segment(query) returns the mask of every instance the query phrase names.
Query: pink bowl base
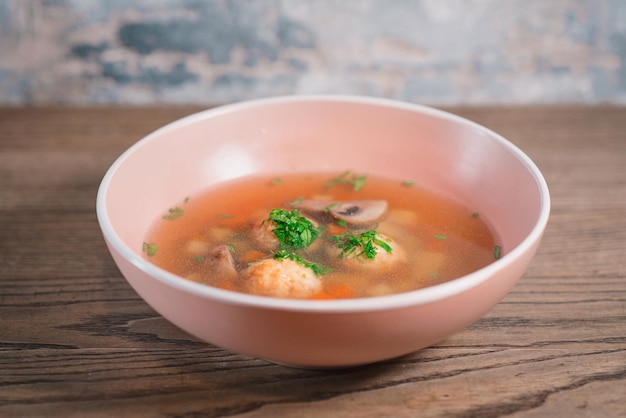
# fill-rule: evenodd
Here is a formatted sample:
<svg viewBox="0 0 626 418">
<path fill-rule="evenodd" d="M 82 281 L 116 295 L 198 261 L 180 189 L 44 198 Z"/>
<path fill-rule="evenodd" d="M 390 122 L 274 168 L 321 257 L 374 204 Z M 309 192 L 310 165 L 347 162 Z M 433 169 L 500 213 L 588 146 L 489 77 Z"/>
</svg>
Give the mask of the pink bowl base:
<svg viewBox="0 0 626 418">
<path fill-rule="evenodd" d="M 342 312 L 294 311 L 257 306 L 248 306 L 213 300 L 201 299 L 190 293 L 155 280 L 111 249 L 115 260 L 131 285 L 149 305 L 175 325 L 199 339 L 235 352 L 294 367 L 309 368 L 331 368 L 361 365 L 401 356 L 432 345 L 463 329 L 484 315 L 507 294 L 518 281 L 536 250 L 536 247 L 512 263 L 503 271 L 497 272 L 475 287 L 447 298 L 415 306 L 349 313 Z"/>
<path fill-rule="evenodd" d="M 524 273 L 538 246 L 549 215 L 549 197 L 545 181 L 533 163 L 508 141 L 481 126 L 449 114 L 421 106 L 376 99 L 345 97 L 293 97 L 254 101 L 203 112 L 164 127 L 137 143 L 116 161 L 103 180 L 98 196 L 98 217 L 109 249 L 121 272 L 140 296 L 165 318 L 197 338 L 239 353 L 297 367 L 342 367 L 364 364 L 401 356 L 441 341 L 479 319 L 506 295 Z M 249 296 L 211 288 L 173 276 L 148 263 L 141 252 L 142 242 L 155 219 L 173 203 L 221 181 L 249 174 L 324 171 L 336 173 L 346 170 L 412 181 L 446 193 L 477 211 L 497 231 L 505 256 L 491 265 L 456 281 L 401 295 L 346 301 L 297 301 Z"/>
</svg>

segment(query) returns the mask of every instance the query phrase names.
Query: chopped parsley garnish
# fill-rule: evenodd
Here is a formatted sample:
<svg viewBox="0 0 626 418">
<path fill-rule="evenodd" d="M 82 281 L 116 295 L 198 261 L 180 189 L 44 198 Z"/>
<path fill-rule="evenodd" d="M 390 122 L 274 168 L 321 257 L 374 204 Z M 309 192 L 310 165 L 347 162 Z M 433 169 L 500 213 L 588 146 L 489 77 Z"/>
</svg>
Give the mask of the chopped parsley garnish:
<svg viewBox="0 0 626 418">
<path fill-rule="evenodd" d="M 415 182 L 407 180 L 401 183 L 403 187 L 404 186 L 407 187 L 411 187 L 415 185 Z"/>
<path fill-rule="evenodd" d="M 156 254 L 157 250 L 157 246 L 155 243 L 151 243 L 143 242 L 142 249 L 142 251 L 148 255 L 149 256 L 153 256 Z"/>
<path fill-rule="evenodd" d="M 272 221 L 275 225 L 273 232 L 278 239 L 282 248 L 304 249 L 311 245 L 316 238 L 320 235 L 320 229 L 316 228 L 311 221 L 301 215 L 297 209 L 289 211 L 282 209 L 271 209 L 268 220 Z"/>
<path fill-rule="evenodd" d="M 190 197 L 185 197 L 184 199 L 184 203 L 187 203 L 190 199 Z"/>
<path fill-rule="evenodd" d="M 168 209 L 168 214 L 162 216 L 163 219 L 172 220 L 179 218 L 183 215 L 184 211 L 182 208 L 178 207 Z"/>
<path fill-rule="evenodd" d="M 366 183 L 367 175 L 363 175 L 359 176 L 354 173 L 350 178 L 351 171 L 347 169 L 343 174 L 324 183 L 323 187 L 328 188 L 340 184 L 351 184 L 354 191 L 360 191 L 364 187 Z"/>
<path fill-rule="evenodd" d="M 336 223 L 340 226 L 345 228 L 347 227 L 347 223 L 346 221 L 342 219 L 338 219 Z"/>
<path fill-rule="evenodd" d="M 441 240 L 446 240 L 447 238 L 447 236 L 443 235 L 434 235 L 434 238 Z"/>
<path fill-rule="evenodd" d="M 376 230 L 369 230 L 358 234 L 351 231 L 347 231 L 340 235 L 331 236 L 331 239 L 336 242 L 336 246 L 342 250 L 338 257 L 343 258 L 354 255 L 356 257 L 364 256 L 365 258 L 372 259 L 376 257 L 379 247 L 392 254 L 392 249 L 388 243 L 388 242 L 392 241 L 388 238 L 384 240 Z"/>
<path fill-rule="evenodd" d="M 198 262 L 200 262 L 204 261 L 204 258 L 200 256 L 194 256 L 193 259 Z"/>
<path fill-rule="evenodd" d="M 278 178 L 275 178 L 271 180 L 271 184 L 276 185 L 282 184 L 282 179 L 277 177 Z"/>
<path fill-rule="evenodd" d="M 297 198 L 290 202 L 289 203 L 290 206 L 298 206 L 304 199 L 305 198 L 301 196 Z"/>
<path fill-rule="evenodd" d="M 235 245 L 233 244 L 229 244 L 227 245 L 229 249 L 232 253 L 235 253 L 237 250 Z"/>
<path fill-rule="evenodd" d="M 215 216 L 219 219 L 233 219 L 234 217 L 233 215 L 227 214 L 219 213 Z"/>
<path fill-rule="evenodd" d="M 496 260 L 500 259 L 502 255 L 502 251 L 501 246 L 497 245 L 494 248 L 494 259 L 496 259 Z"/>
<path fill-rule="evenodd" d="M 479 213 L 477 212 L 473 212 L 472 216 L 473 218 L 477 218 L 479 217 Z"/>
<path fill-rule="evenodd" d="M 306 260 L 300 255 L 283 249 L 284 250 L 278 250 L 273 252 L 273 258 L 277 260 L 289 259 L 296 262 L 300 265 L 312 270 L 314 274 L 319 275 L 325 274 L 330 272 L 333 270 L 315 263 L 310 262 Z"/>
</svg>

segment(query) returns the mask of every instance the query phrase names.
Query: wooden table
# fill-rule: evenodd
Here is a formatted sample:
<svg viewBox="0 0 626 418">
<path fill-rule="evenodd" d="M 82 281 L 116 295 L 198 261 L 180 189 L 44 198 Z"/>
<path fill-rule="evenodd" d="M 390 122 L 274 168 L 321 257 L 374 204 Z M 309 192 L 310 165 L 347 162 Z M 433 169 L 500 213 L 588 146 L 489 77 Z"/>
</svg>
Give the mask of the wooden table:
<svg viewBox="0 0 626 418">
<path fill-rule="evenodd" d="M 198 108 L 0 108 L 0 416 L 107 416 L 192 416 L 467 417 L 626 416 L 626 108 L 604 107 L 448 108 L 500 132 L 526 151 L 544 172 L 551 189 L 554 207 L 542 246 L 524 278 L 504 300 L 473 326 L 430 348 L 396 360 L 348 370 L 318 371 L 293 369 L 238 355 L 193 339 L 160 317 L 136 295 L 119 273 L 105 247 L 95 216 L 96 189 L 107 168 L 122 151 L 149 131 Z"/>
</svg>

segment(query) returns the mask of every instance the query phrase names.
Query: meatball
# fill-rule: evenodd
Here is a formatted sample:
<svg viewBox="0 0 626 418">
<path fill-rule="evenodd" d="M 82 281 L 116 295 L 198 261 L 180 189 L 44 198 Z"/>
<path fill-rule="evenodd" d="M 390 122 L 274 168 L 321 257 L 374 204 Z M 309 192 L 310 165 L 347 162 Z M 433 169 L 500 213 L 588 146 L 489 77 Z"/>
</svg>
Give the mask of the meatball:
<svg viewBox="0 0 626 418">
<path fill-rule="evenodd" d="M 242 280 L 244 288 L 248 293 L 265 296 L 288 298 L 308 298 L 313 296 L 321 291 L 322 284 L 311 269 L 303 266 L 295 261 L 288 259 L 274 260 L 276 259 L 265 259 L 251 265 L 242 272 Z"/>
<path fill-rule="evenodd" d="M 347 266 L 351 268 L 363 270 L 364 269 L 375 271 L 375 270 L 384 271 L 397 267 L 402 262 L 406 261 L 406 251 L 395 241 L 390 239 L 388 236 L 378 233 L 377 238 L 387 244 L 391 250 L 390 252 L 383 248 L 378 243 L 372 242 L 376 250 L 376 254 L 374 258 L 368 258 L 364 252 L 363 246 L 355 246 L 353 251 L 342 254 L 342 249 L 338 248 L 332 248 L 331 251 Z"/>
<path fill-rule="evenodd" d="M 277 226 L 273 219 L 268 219 L 266 214 L 263 218 L 256 217 L 257 221 L 253 223 L 251 230 L 251 236 L 257 247 L 264 250 L 273 250 L 280 247 L 281 243 L 275 233 Z M 301 249 L 309 249 L 313 250 L 316 243 L 316 238 L 319 233 L 319 224 L 313 220 L 307 217 L 297 215 L 297 217 L 307 223 L 313 229 L 304 228 L 316 234 L 313 238 L 313 242 L 311 246 L 307 248 L 298 248 Z M 286 227 L 291 230 L 286 235 L 289 237 L 296 235 L 303 231 L 290 228 L 294 228 L 293 224 L 290 224 Z M 289 247 L 291 243 L 287 242 L 286 246 Z M 298 226 L 302 227 L 302 223 Z"/>
</svg>

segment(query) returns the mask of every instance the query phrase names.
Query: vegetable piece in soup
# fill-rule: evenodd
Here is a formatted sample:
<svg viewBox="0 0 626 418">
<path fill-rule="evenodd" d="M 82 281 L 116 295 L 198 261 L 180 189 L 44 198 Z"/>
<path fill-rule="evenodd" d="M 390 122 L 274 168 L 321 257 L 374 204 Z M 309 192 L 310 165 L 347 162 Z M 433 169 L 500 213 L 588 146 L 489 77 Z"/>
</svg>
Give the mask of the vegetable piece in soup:
<svg viewBox="0 0 626 418">
<path fill-rule="evenodd" d="M 478 213 L 439 193 L 417 186 L 413 181 L 389 179 L 347 171 L 343 173 L 288 174 L 277 177 L 250 177 L 229 181 L 172 205 L 155 224 L 143 244 L 144 255 L 153 263 L 186 279 L 229 290 L 270 297 L 322 300 L 379 296 L 410 291 L 452 280 L 486 266 L 502 255 L 502 249 L 493 233 Z"/>
</svg>

